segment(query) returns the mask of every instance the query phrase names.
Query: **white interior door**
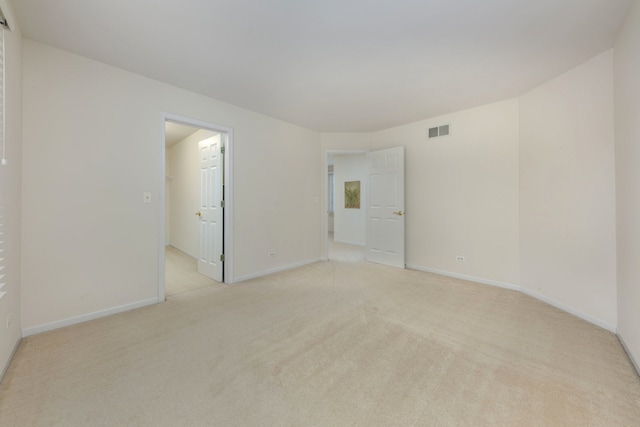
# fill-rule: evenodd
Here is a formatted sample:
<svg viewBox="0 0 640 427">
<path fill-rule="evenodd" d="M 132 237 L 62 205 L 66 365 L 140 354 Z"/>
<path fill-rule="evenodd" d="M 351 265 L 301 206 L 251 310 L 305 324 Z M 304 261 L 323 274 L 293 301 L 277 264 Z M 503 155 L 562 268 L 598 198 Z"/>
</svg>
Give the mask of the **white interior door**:
<svg viewBox="0 0 640 427">
<path fill-rule="evenodd" d="M 200 162 L 200 210 L 195 214 L 199 216 L 199 241 L 198 272 L 219 282 L 223 282 L 223 264 L 221 257 L 223 250 L 223 209 L 222 205 L 223 193 L 223 169 L 222 134 L 217 135 L 199 142 Z"/>
<path fill-rule="evenodd" d="M 389 149 L 375 151 L 368 153 L 369 177 L 369 192 L 367 200 L 366 224 L 367 230 L 366 257 L 367 261 L 403 268 L 405 267 L 405 223 L 404 200 L 404 147 L 396 147 Z"/>
</svg>

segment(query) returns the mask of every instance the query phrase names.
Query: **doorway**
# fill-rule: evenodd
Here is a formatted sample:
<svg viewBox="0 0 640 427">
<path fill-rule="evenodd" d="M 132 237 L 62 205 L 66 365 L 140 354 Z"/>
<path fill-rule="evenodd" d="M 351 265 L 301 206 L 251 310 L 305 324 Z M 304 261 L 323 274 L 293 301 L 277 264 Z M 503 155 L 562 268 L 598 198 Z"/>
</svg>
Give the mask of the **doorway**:
<svg viewBox="0 0 640 427">
<path fill-rule="evenodd" d="M 323 241 L 325 250 L 324 259 L 343 262 L 359 262 L 364 260 L 365 254 L 364 248 L 366 240 L 365 229 L 365 204 L 367 180 L 366 169 L 366 151 L 337 151 L 327 151 L 325 157 L 325 200 L 326 212 L 324 224 Z M 354 200 L 346 201 L 345 192 L 353 193 Z"/>
<path fill-rule="evenodd" d="M 363 246 L 364 260 L 405 269 L 405 237 L 404 178 L 404 146 L 374 151 L 351 151 L 329 150 L 325 151 L 323 170 L 325 187 L 324 196 L 325 218 L 322 224 L 323 260 L 335 259 L 334 250 L 336 244 L 351 245 L 351 250 Z M 347 261 L 354 260 L 353 251 L 348 257 Z M 353 188 L 357 188 L 357 197 L 353 198 Z M 330 220 L 334 222 L 331 233 Z M 360 256 L 356 255 L 355 260 L 360 260 Z M 339 213 L 344 216 L 341 221 Z M 343 258 L 340 253 L 337 258 Z"/>
<path fill-rule="evenodd" d="M 158 254 L 160 262 L 158 300 L 163 301 L 168 296 L 205 287 L 232 283 L 232 205 L 232 129 L 214 124 L 170 114 L 162 114 L 162 182 L 161 225 Z"/>
</svg>

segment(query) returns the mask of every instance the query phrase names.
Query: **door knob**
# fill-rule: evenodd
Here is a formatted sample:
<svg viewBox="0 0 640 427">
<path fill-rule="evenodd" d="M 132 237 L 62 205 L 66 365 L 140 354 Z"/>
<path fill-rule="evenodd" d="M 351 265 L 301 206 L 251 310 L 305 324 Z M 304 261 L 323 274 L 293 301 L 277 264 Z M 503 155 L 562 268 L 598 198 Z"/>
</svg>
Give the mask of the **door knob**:
<svg viewBox="0 0 640 427">
<path fill-rule="evenodd" d="M 196 216 L 201 217 L 202 213 L 199 211 L 195 213 Z"/>
<path fill-rule="evenodd" d="M 402 211 L 396 211 L 398 212 L 393 212 L 393 214 L 400 216 L 404 215 L 404 212 Z"/>
</svg>

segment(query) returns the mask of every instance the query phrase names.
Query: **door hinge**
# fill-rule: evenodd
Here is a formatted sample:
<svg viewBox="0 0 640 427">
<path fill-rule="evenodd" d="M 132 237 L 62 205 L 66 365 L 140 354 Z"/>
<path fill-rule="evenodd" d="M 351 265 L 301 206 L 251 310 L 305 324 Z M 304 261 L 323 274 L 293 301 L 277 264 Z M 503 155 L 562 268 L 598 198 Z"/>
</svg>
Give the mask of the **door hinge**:
<svg viewBox="0 0 640 427">
<path fill-rule="evenodd" d="M 225 154 L 225 148 L 223 145 L 220 150 L 221 154 Z"/>
<path fill-rule="evenodd" d="M 225 256 L 226 255 L 222 254 L 220 256 L 220 261 L 223 262 L 225 261 Z"/>
<path fill-rule="evenodd" d="M 222 200 L 220 202 L 220 207 L 223 208 L 225 207 L 225 202 L 226 201 Z"/>
</svg>

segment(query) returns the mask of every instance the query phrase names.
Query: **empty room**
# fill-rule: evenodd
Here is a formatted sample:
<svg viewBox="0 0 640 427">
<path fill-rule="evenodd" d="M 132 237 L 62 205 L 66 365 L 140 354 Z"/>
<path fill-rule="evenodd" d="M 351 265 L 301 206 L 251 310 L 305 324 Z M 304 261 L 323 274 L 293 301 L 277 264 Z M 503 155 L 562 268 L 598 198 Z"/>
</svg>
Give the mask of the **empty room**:
<svg viewBox="0 0 640 427">
<path fill-rule="evenodd" d="M 368 426 L 640 426 L 640 129 L 640 0 L 492 0 L 304 1 L 0 0 L 0 96 L 0 426 L 203 426 L 207 425 Z M 190 131 L 174 137 L 172 128 Z"/>
</svg>

